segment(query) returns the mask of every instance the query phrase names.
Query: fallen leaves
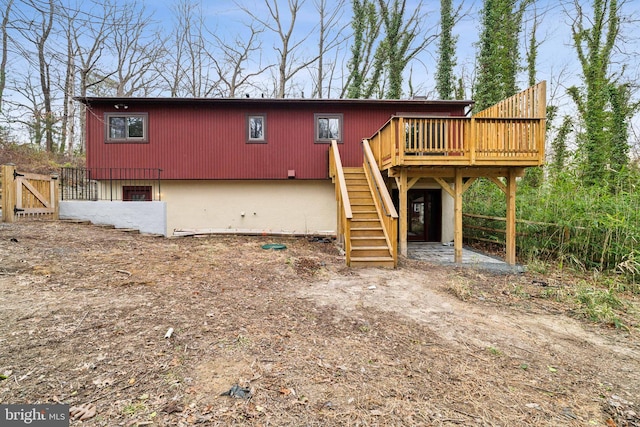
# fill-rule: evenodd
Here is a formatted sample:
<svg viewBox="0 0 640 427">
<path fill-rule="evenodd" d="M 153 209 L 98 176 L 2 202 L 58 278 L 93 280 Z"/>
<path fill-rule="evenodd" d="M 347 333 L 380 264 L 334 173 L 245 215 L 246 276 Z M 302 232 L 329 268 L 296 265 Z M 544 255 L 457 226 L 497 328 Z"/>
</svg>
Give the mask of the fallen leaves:
<svg viewBox="0 0 640 427">
<path fill-rule="evenodd" d="M 74 406 L 70 408 L 70 418 L 74 420 L 84 421 L 94 417 L 97 412 L 97 408 L 95 404 L 89 403 L 85 403 L 79 406 Z"/>
</svg>

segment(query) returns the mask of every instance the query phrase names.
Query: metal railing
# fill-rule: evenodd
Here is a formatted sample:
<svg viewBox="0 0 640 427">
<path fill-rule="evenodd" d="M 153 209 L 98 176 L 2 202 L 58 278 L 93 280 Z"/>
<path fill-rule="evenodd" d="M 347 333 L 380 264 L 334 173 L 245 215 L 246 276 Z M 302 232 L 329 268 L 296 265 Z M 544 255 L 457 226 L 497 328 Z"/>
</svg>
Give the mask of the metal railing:
<svg viewBox="0 0 640 427">
<path fill-rule="evenodd" d="M 60 176 L 60 200 L 88 200 L 95 201 L 99 200 L 120 201 L 161 201 L 161 169 L 149 168 L 62 168 Z"/>
</svg>

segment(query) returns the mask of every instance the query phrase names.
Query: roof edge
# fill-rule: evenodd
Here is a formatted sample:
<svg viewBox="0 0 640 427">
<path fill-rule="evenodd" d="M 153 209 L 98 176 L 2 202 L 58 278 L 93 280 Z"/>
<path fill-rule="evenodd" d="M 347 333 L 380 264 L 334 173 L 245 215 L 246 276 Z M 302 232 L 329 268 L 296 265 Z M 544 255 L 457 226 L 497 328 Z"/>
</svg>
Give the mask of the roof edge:
<svg viewBox="0 0 640 427">
<path fill-rule="evenodd" d="M 74 97 L 73 99 L 86 105 L 94 104 L 117 103 L 124 103 L 129 102 L 153 104 L 157 103 L 168 104 L 259 104 L 267 103 L 272 104 L 336 104 L 369 105 L 375 104 L 406 105 L 410 104 L 427 105 L 441 105 L 472 106 L 475 102 L 471 100 L 438 100 L 416 99 L 363 99 L 341 98 L 325 98 L 321 99 L 313 98 L 188 98 L 166 97 Z"/>
</svg>

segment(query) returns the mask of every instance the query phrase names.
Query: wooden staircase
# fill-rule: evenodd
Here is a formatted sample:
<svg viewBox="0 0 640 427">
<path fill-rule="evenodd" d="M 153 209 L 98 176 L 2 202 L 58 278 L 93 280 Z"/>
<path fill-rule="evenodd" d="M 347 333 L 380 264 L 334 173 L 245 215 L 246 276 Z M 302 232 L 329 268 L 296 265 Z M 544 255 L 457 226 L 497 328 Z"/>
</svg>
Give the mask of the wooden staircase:
<svg viewBox="0 0 640 427">
<path fill-rule="evenodd" d="M 365 173 L 361 166 L 360 168 L 344 168 L 345 180 L 353 215 L 350 232 L 351 260 L 350 267 L 387 267 L 394 268 L 394 259 L 392 255 L 392 249 L 388 246 L 381 221 L 378 215 Z"/>
</svg>

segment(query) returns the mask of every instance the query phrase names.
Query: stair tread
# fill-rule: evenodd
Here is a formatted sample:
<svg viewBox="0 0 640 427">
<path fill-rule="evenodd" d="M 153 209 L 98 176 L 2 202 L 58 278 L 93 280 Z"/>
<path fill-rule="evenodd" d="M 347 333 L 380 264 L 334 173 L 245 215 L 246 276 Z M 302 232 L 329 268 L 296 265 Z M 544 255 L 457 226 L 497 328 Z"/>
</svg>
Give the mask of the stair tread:
<svg viewBox="0 0 640 427">
<path fill-rule="evenodd" d="M 356 257 L 352 256 L 351 258 L 352 262 L 353 260 L 360 261 L 393 261 L 393 258 L 390 256 L 370 257 L 371 256 L 365 257 Z"/>
<path fill-rule="evenodd" d="M 389 249 L 387 245 L 382 245 L 378 246 L 351 246 L 352 250 L 364 251 L 365 250 L 387 250 Z"/>
</svg>

